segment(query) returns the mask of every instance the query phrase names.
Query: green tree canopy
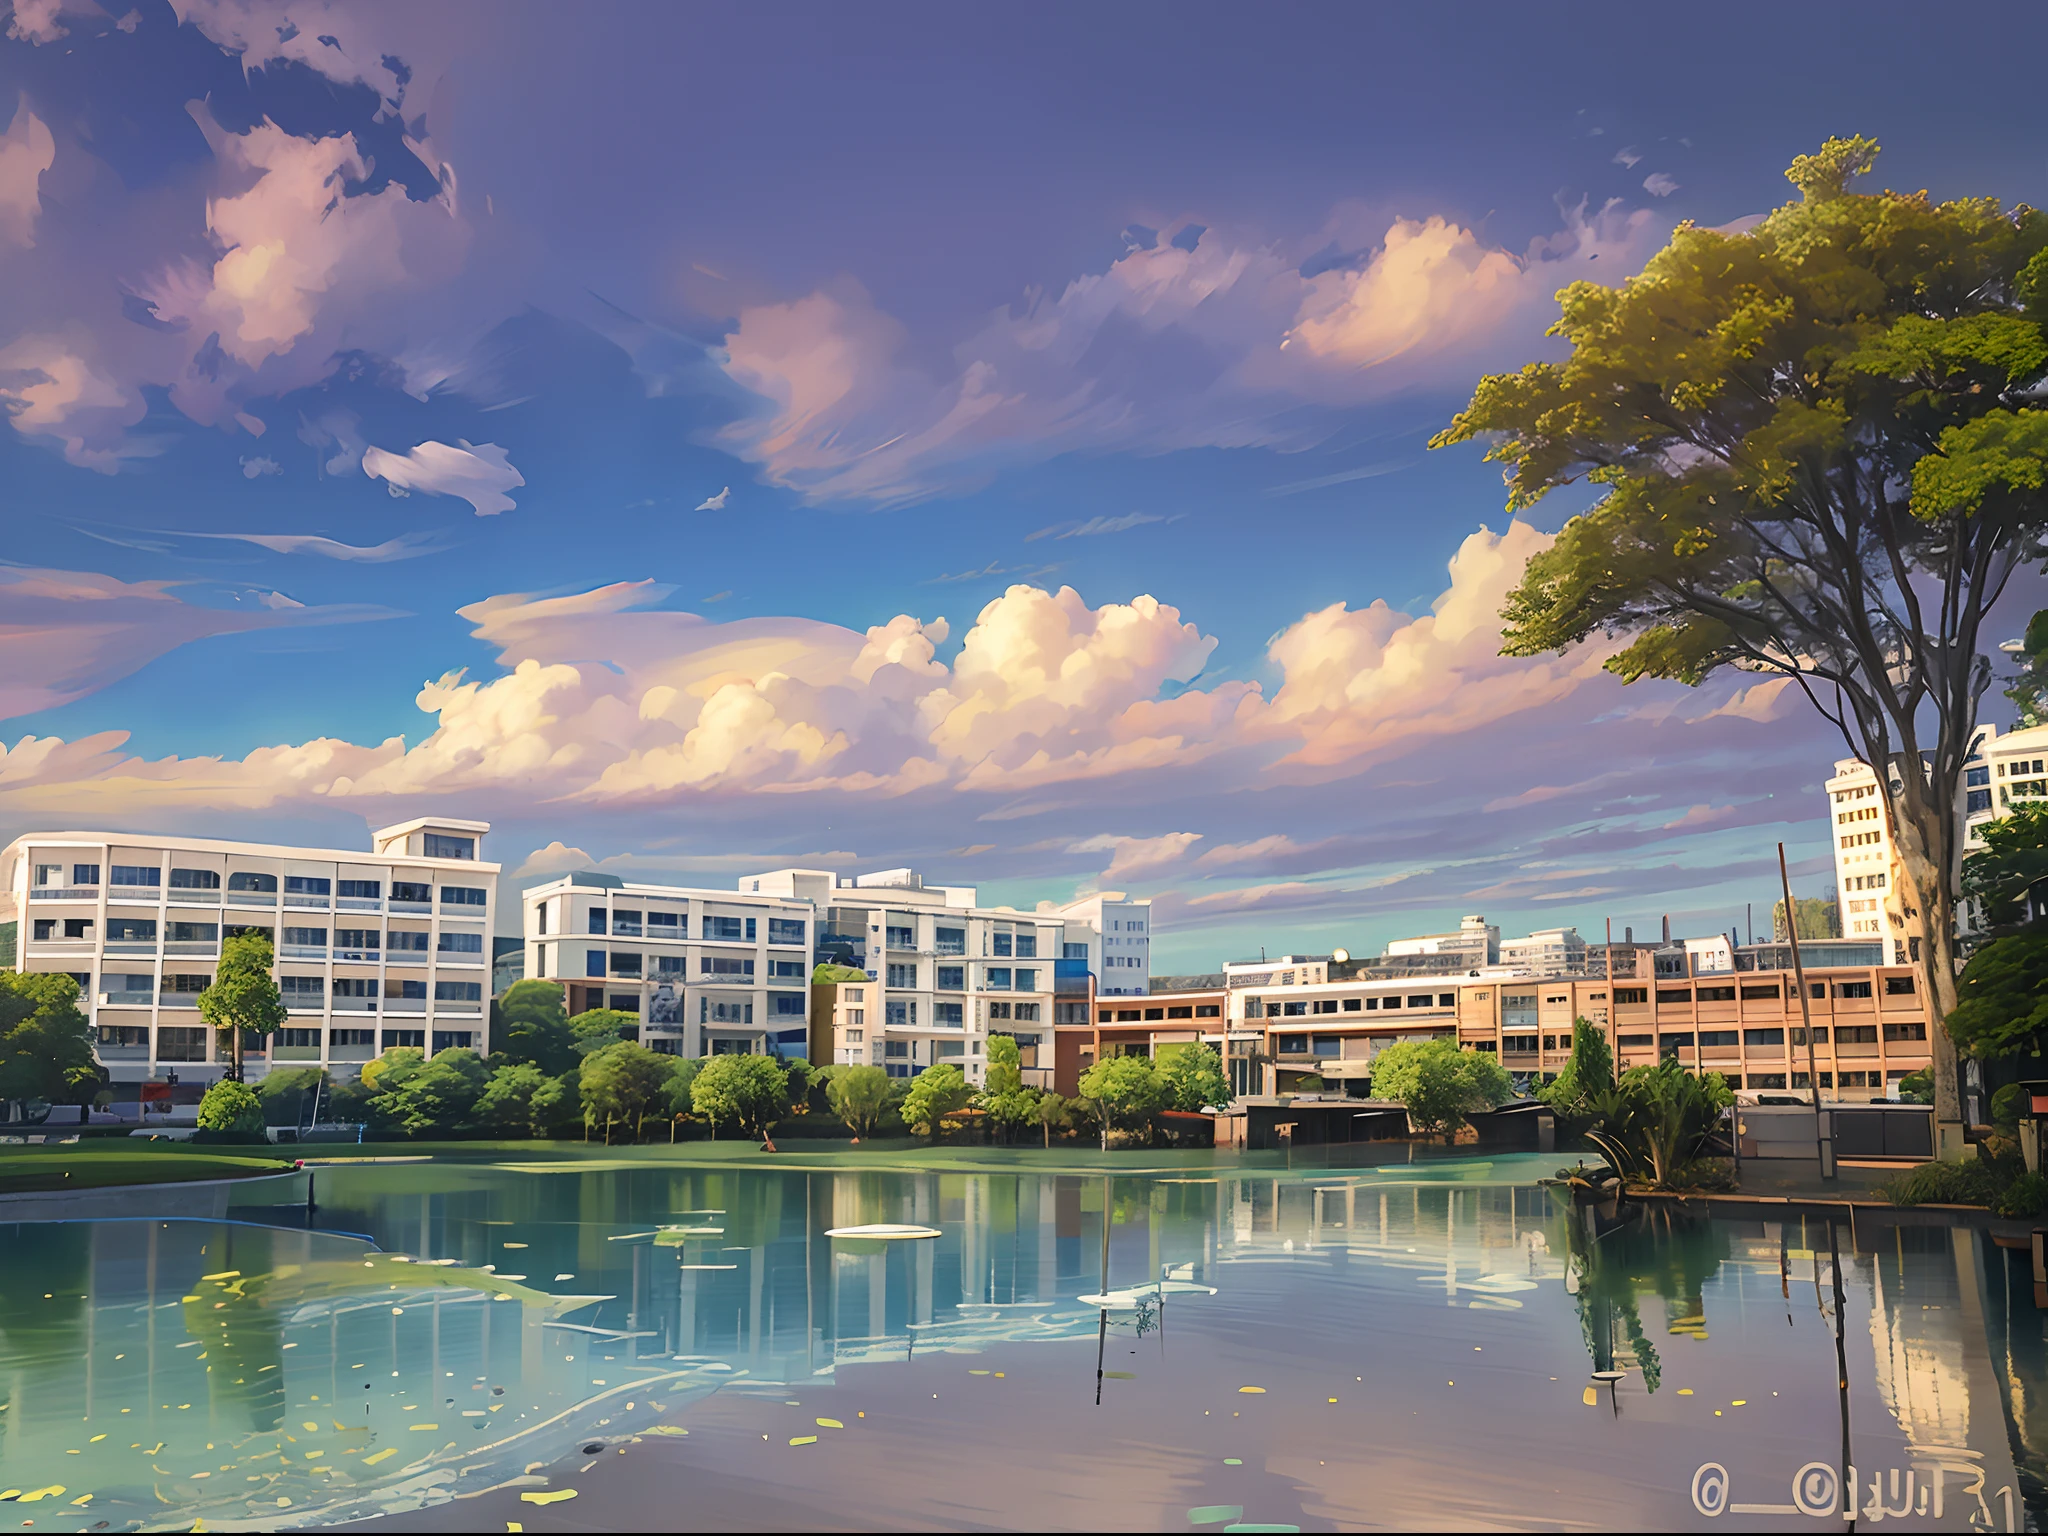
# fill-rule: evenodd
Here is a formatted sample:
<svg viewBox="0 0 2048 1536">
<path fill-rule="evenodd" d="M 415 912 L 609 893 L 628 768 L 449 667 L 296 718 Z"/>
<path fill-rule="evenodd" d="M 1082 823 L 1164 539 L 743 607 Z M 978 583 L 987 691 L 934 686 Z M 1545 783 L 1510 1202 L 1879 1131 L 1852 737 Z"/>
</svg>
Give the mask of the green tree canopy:
<svg viewBox="0 0 2048 1536">
<path fill-rule="evenodd" d="M 714 1132 L 721 1121 L 736 1122 L 747 1135 L 765 1138 L 787 1107 L 785 1074 L 775 1061 L 766 1056 L 731 1054 L 709 1057 L 690 1084 L 693 1109 L 712 1123 Z"/>
<path fill-rule="evenodd" d="M 637 1014 L 608 1008 L 588 1009 L 571 1017 L 568 1024 L 577 1051 L 585 1056 L 619 1042 L 637 1038 L 639 1019 Z"/>
<path fill-rule="evenodd" d="M 94 1072 L 96 1065 L 88 1020 L 80 1009 L 77 983 L 68 974 L 0 971 L 0 1099 L 18 1102 L 37 1099 L 53 1102 L 74 1102 L 73 1088 L 78 1072 Z"/>
<path fill-rule="evenodd" d="M 1803 941 L 1841 937 L 1839 902 L 1819 897 L 1795 897 L 1794 904 L 1797 915 L 1797 937 Z M 1784 943 L 1790 940 L 1785 917 L 1785 902 L 1781 899 L 1773 904 L 1772 927 L 1774 942 Z"/>
<path fill-rule="evenodd" d="M 476 1122 L 496 1128 L 539 1136 L 557 1119 L 561 1096 L 560 1080 L 548 1076 L 531 1062 L 502 1063 L 493 1069 L 473 1111 Z"/>
<path fill-rule="evenodd" d="M 1959 1000 L 1949 1016 L 1949 1028 L 1960 1050 L 1984 1059 L 2038 1053 L 2048 1037 L 2048 925 L 2038 925 L 2023 932 L 2006 935 L 1982 944 L 1970 959 L 1959 982 Z"/>
<path fill-rule="evenodd" d="M 1982 197 L 1936 203 L 1923 194 L 1853 190 L 1878 152 L 1870 139 L 1832 139 L 1786 173 L 1801 195 L 1741 235 L 1682 225 L 1639 275 L 1614 288 L 1578 281 L 1559 293 L 1566 359 L 1484 379 L 1437 445 L 1484 439 L 1507 470 L 1510 509 L 1527 509 L 1553 489 L 1587 479 L 1604 494 L 1529 563 L 1503 614 L 1506 653 L 1536 656 L 1604 635 L 1627 641 L 1605 665 L 1628 681 L 1647 676 L 1697 683 L 1725 666 L 1790 678 L 1878 777 L 1902 872 L 1900 892 L 1937 1026 L 1955 1001 L 1954 808 L 1989 671 L 1982 625 L 2016 570 L 2040 564 L 2048 518 L 2048 417 L 2029 392 L 2048 367 L 2048 217 Z M 1959 1123 L 1953 1047 L 1936 1028 L 1937 1119 Z"/>
<path fill-rule="evenodd" d="M 959 1066 L 949 1062 L 940 1062 L 927 1067 L 914 1078 L 902 1104 L 901 1115 L 907 1124 L 936 1138 L 944 1115 L 969 1105 L 975 1095 Z"/>
<path fill-rule="evenodd" d="M 856 1138 L 870 1138 L 891 1098 L 891 1081 L 883 1068 L 871 1064 L 836 1068 L 828 1082 L 827 1095 L 832 1111 L 853 1131 Z"/>
<path fill-rule="evenodd" d="M 1055 1129 L 1063 1131 L 1071 1127 L 1073 1119 L 1073 1102 L 1064 1098 L 1056 1092 L 1048 1090 L 1040 1095 L 1036 1110 L 1036 1117 L 1042 1129 L 1045 1146 L 1049 1149 L 1051 1136 Z"/>
<path fill-rule="evenodd" d="M 1623 1178 L 1659 1189 L 1696 1187 L 1703 1182 L 1696 1167 L 1734 1094 L 1719 1073 L 1688 1071 L 1672 1056 L 1653 1066 L 1635 1067 L 1622 1074 L 1610 1091 L 1591 1100 L 1600 1126 L 1586 1134 Z"/>
<path fill-rule="evenodd" d="M 2048 802 L 2024 800 L 2013 805 L 2008 813 L 1982 826 L 1983 849 L 1969 854 L 1961 868 L 1964 893 L 1979 904 L 1984 925 L 1997 930 L 2026 921 L 2032 916 L 2048 916 Z"/>
<path fill-rule="evenodd" d="M 2004 694 L 2016 707 L 2019 727 L 2029 727 L 2048 722 L 2048 608 L 2035 613 L 2026 630 L 2019 655 L 2020 669 L 2010 682 Z"/>
<path fill-rule="evenodd" d="M 1574 1020 L 1571 1055 L 1555 1080 L 1537 1089 L 1535 1095 L 1560 1115 L 1575 1119 L 1587 1114 L 1587 1100 L 1611 1090 L 1615 1083 L 1614 1058 L 1605 1031 L 1582 1016 Z"/>
<path fill-rule="evenodd" d="M 705 1063 L 702 1058 L 672 1057 L 664 1086 L 663 1109 L 671 1116 L 684 1115 L 693 1112 L 692 1084 Z"/>
<path fill-rule="evenodd" d="M 576 1063 L 579 1053 L 578 1040 L 568 1021 L 561 985 L 537 979 L 517 981 L 493 1002 L 493 1054 L 504 1063 L 531 1063 L 547 1076 L 558 1076 Z"/>
<path fill-rule="evenodd" d="M 416 1047 L 392 1047 L 364 1065 L 360 1075 L 361 1084 L 374 1093 L 382 1093 L 396 1088 L 425 1065 L 425 1051 Z"/>
<path fill-rule="evenodd" d="M 212 983 L 197 998 L 197 1009 L 206 1023 L 227 1036 L 235 1062 L 239 1065 L 239 1035 L 235 1032 L 265 1034 L 283 1026 L 288 1014 L 272 971 L 275 956 L 269 936 L 258 931 L 246 930 L 226 936 Z"/>
<path fill-rule="evenodd" d="M 489 1071 L 476 1052 L 465 1047 L 443 1050 L 414 1068 L 409 1062 L 386 1070 L 378 1079 L 379 1092 L 370 1105 L 379 1118 L 413 1136 L 445 1135 L 467 1128 L 488 1083 Z"/>
<path fill-rule="evenodd" d="M 1120 1055 L 1099 1060 L 1081 1075 L 1078 1085 L 1082 1098 L 1099 1103 L 1111 1124 L 1128 1127 L 1143 1121 L 1153 1112 L 1167 1105 L 1166 1086 L 1158 1071 L 1146 1056 Z"/>
<path fill-rule="evenodd" d="M 316 1099 L 325 1101 L 328 1079 L 325 1069 L 315 1066 L 294 1068 L 273 1067 L 255 1087 L 267 1124 L 280 1126 L 300 1124 L 313 1109 Z"/>
<path fill-rule="evenodd" d="M 197 1119 L 199 1129 L 249 1135 L 263 1134 L 265 1123 L 263 1106 L 255 1090 L 238 1081 L 223 1080 L 209 1087 L 200 1102 Z"/>
<path fill-rule="evenodd" d="M 986 1049 L 986 1067 L 980 1105 L 1006 1138 L 1018 1127 L 1035 1120 L 1040 1094 L 1024 1084 L 1020 1046 L 1013 1035 L 995 1034 L 988 1037 Z"/>
<path fill-rule="evenodd" d="M 1453 1040 L 1402 1040 L 1373 1058 L 1371 1082 L 1375 1096 L 1402 1102 L 1415 1129 L 1424 1134 L 1452 1134 L 1465 1124 L 1468 1113 L 1498 1107 L 1514 1096 L 1511 1078 L 1492 1055 L 1460 1049 Z"/>
<path fill-rule="evenodd" d="M 1177 1044 L 1159 1048 L 1158 1070 L 1162 1080 L 1166 1107 L 1193 1112 L 1207 1108 L 1227 1106 L 1233 1099 L 1223 1074 L 1221 1057 L 1215 1048 L 1200 1042 Z"/>
<path fill-rule="evenodd" d="M 636 1132 L 647 1113 L 666 1105 L 665 1091 L 672 1065 L 671 1059 L 636 1043 L 623 1041 L 604 1047 L 585 1058 L 579 1083 L 585 1113 L 592 1123 L 620 1122 L 633 1125 Z"/>
<path fill-rule="evenodd" d="M 844 982 L 862 982 L 869 980 L 866 971 L 825 960 L 816 965 L 811 977 L 812 984 L 830 984 Z"/>
</svg>

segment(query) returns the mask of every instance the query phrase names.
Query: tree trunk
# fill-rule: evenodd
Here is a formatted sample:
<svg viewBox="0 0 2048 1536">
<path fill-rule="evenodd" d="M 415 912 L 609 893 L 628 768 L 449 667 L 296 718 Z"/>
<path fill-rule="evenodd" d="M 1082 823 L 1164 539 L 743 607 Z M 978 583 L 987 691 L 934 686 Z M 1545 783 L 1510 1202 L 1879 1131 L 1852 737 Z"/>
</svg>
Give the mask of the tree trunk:
<svg viewBox="0 0 2048 1536">
<path fill-rule="evenodd" d="M 1932 809 L 1909 789 L 1894 798 L 1887 782 L 1885 800 L 1891 811 L 1893 838 L 1902 877 L 1902 914 L 1909 951 L 1916 945 L 1933 1077 L 1937 1160 L 1961 1156 L 1963 1118 L 1957 1052 L 1945 1021 L 1957 1002 L 1957 968 L 1954 827 L 1944 827 L 1930 839 L 1924 822 L 1938 819 Z"/>
</svg>

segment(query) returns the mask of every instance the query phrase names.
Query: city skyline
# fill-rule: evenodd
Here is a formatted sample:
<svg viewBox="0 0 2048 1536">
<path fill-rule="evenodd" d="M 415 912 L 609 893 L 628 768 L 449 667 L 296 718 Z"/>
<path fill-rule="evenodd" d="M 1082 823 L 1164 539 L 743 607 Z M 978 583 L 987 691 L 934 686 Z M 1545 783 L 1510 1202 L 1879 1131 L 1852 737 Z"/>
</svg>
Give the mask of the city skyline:
<svg viewBox="0 0 2048 1536">
<path fill-rule="evenodd" d="M 1268 948 L 1366 951 L 1479 910 L 1508 929 L 1719 931 L 1776 898 L 1775 842 L 1786 841 L 1800 895 L 1833 879 L 1823 786 L 1845 747 L 1782 680 L 1622 686 L 1597 646 L 1529 662 L 1498 657 L 1500 601 L 1574 506 L 1557 497 L 1516 521 L 1476 449 L 1426 450 L 1482 372 L 1558 352 L 1542 335 L 1564 282 L 1632 273 L 1681 221 L 1736 225 L 1790 197 L 1782 168 L 1832 132 L 1873 134 L 1886 184 L 2048 202 L 2022 92 L 1983 81 L 2026 51 L 1986 59 L 1904 6 L 1846 39 L 1823 17 L 1773 12 L 1782 59 L 1619 8 L 1561 38 L 1538 17 L 1495 16 L 1485 30 L 1336 10 L 1047 9 L 1041 31 L 944 11 L 727 13 L 619 6 L 563 23 L 522 10 L 219 0 L 113 8 L 44 0 L 13 6 L 0 61 L 0 495 L 10 539 L 0 571 L 0 840 L 76 826 L 366 847 L 369 828 L 427 813 L 491 820 L 507 897 L 579 867 L 711 887 L 764 867 L 908 867 L 1019 907 L 1110 888 L 1153 899 L 1160 975 Z M 1968 66 L 1977 114 L 1959 124 L 1934 92 L 1872 99 L 1860 77 Z M 1757 93 L 1797 80 L 1799 107 L 1761 126 L 1721 84 L 1738 69 Z M 2008 596 L 2002 640 L 2048 599 L 2032 574 Z M 1845 51 L 1840 78 L 1816 79 L 1796 61 L 1820 46 Z"/>
</svg>

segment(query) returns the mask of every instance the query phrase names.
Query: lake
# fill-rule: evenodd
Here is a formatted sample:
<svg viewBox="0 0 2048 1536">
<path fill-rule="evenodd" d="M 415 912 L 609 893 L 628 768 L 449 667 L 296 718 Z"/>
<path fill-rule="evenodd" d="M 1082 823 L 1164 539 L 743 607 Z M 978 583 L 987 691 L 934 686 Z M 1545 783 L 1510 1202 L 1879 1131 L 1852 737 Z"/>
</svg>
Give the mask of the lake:
<svg viewBox="0 0 2048 1536">
<path fill-rule="evenodd" d="M 2033 1528 L 2048 1436 L 2048 1362 L 2026 1262 L 1969 1229 L 1870 1220 L 1710 1220 L 1654 1211 L 1612 1224 L 1537 1183 L 1557 1159 L 1516 1157 L 1243 1175 L 1142 1167 L 1115 1176 L 786 1170 L 594 1161 L 323 1167 L 315 1219 L 24 1224 L 0 1229 L 0 1483 L 30 1530 L 298 1528 L 387 1515 L 401 1529 L 870 1529 L 1841 1528 L 1851 1501 L 1859 1523 L 1932 1530 Z M 935 1228 L 930 1238 L 827 1237 L 875 1222 Z"/>
</svg>

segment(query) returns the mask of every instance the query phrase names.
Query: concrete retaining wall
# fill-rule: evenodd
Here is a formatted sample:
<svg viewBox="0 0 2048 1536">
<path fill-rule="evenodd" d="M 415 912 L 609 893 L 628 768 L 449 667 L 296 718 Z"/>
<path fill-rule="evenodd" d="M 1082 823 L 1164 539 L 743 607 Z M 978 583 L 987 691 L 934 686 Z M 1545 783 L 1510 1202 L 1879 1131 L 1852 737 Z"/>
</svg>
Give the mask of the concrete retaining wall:
<svg viewBox="0 0 2048 1536">
<path fill-rule="evenodd" d="M 283 1204 L 303 1199 L 307 1174 L 295 1172 L 256 1177 L 107 1187 L 97 1189 L 0 1194 L 0 1223 L 145 1218 L 207 1219 L 225 1217 L 234 1206 Z"/>
</svg>

